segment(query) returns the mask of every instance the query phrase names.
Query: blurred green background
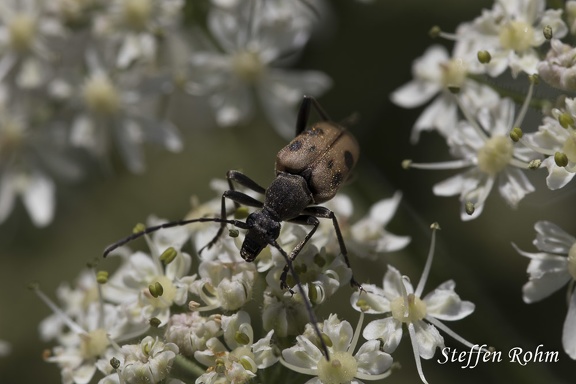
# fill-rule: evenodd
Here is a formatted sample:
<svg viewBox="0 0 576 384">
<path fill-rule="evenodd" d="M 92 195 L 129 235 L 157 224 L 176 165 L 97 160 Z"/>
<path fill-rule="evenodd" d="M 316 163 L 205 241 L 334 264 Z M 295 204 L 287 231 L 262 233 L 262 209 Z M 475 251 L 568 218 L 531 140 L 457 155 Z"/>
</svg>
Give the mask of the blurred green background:
<svg viewBox="0 0 576 384">
<path fill-rule="evenodd" d="M 335 86 L 319 101 L 337 122 L 356 112 L 361 119 L 351 129 L 361 144 L 362 153 L 355 181 L 343 190 L 356 198 L 356 217 L 362 216 L 370 204 L 400 189 L 404 194 L 403 205 L 388 229 L 395 234 L 412 236 L 413 240 L 405 252 L 385 256 L 377 264 L 351 261 L 360 282 L 381 283 L 388 262 L 418 282 L 429 244 L 429 224 L 437 220 L 441 225 L 436 256 L 425 293 L 445 280 L 455 279 L 459 296 L 476 304 L 476 312 L 468 318 L 450 325 L 457 332 L 474 343 L 493 345 L 504 352 L 517 345 L 531 351 L 542 343 L 545 350 L 559 351 L 560 361 L 556 363 L 533 363 L 523 366 L 508 363 L 484 364 L 472 369 L 461 369 L 458 363 L 436 364 L 436 358 L 422 363 L 429 383 L 573 383 L 575 363 L 562 352 L 561 337 L 566 308 L 564 290 L 539 304 L 525 305 L 521 298 L 521 287 L 526 281 L 527 260 L 512 250 L 511 241 L 532 252 L 533 225 L 536 220 L 552 220 L 569 232 L 576 234 L 575 215 L 569 204 L 575 197 L 573 190 L 547 191 L 542 172 L 532 179 L 539 192 L 528 196 L 514 212 L 495 193 L 491 196 L 481 217 L 473 222 L 462 223 L 459 218 L 459 204 L 456 198 L 440 198 L 432 195 L 431 186 L 454 172 L 403 171 L 399 163 L 406 158 L 435 161 L 447 158 L 444 144 L 433 134 L 424 134 L 419 145 L 411 146 L 408 141 L 411 128 L 421 109 L 410 111 L 393 106 L 389 100 L 390 92 L 411 79 L 411 63 L 433 42 L 426 33 L 435 24 L 452 32 L 459 22 L 471 20 L 492 3 L 488 1 L 440 0 L 376 1 L 366 4 L 350 0 L 331 1 L 333 13 L 325 32 L 313 39 L 296 65 L 301 68 L 322 70 L 333 78 Z M 8 221 L 0 226 L 0 338 L 12 343 L 12 354 L 0 359 L 0 383 L 59 383 L 59 368 L 42 360 L 42 351 L 50 346 L 39 341 L 37 326 L 50 312 L 25 286 L 35 280 L 51 298 L 61 281 L 73 281 L 86 263 L 99 256 L 104 246 L 129 233 L 134 224 L 145 220 L 149 214 L 176 220 L 188 212 L 191 195 L 198 195 L 202 201 L 214 197 L 207 185 L 212 178 L 223 178 L 228 169 L 241 169 L 265 186 L 272 180 L 275 154 L 285 143 L 264 120 L 256 119 L 250 124 L 228 130 L 214 128 L 211 111 L 202 100 L 184 96 L 173 106 L 173 119 L 186 139 L 185 151 L 176 155 L 147 148 L 148 171 L 143 175 L 132 175 L 117 162 L 116 174 L 95 176 L 74 185 L 60 186 L 56 219 L 48 228 L 38 229 L 31 224 L 20 203 Z M 419 383 L 409 341 L 404 339 L 394 357 L 404 368 L 385 381 L 391 383 Z M 445 336 L 447 346 L 463 349 L 457 342 Z M 344 316 L 353 324 L 357 321 L 357 313 L 349 312 Z M 340 311 L 337 300 L 331 300 L 332 309 Z M 350 292 L 340 292 L 345 303 Z"/>
</svg>

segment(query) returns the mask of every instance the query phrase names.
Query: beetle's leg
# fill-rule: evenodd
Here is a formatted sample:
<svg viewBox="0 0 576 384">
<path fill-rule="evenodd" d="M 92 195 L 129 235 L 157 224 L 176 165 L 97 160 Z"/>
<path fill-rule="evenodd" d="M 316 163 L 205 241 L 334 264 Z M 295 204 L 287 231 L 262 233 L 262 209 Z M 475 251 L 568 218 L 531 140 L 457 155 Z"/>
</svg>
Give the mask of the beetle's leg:
<svg viewBox="0 0 576 384">
<path fill-rule="evenodd" d="M 306 214 L 319 218 L 324 218 L 331 219 L 334 227 L 341 252 L 345 260 L 347 266 L 352 270 L 348 255 L 347 249 L 340 229 L 338 223 L 337 219 L 334 212 L 324 207 L 318 206 L 313 206 L 305 208 L 301 213 Z M 361 291 L 363 289 L 360 283 L 358 283 L 352 274 L 350 282 L 351 286 L 358 287 Z"/>
<path fill-rule="evenodd" d="M 318 102 L 313 97 L 305 95 L 299 109 L 297 117 L 296 128 L 296 136 L 297 136 L 304 132 L 308 123 L 310 112 L 311 107 L 313 106 L 323 121 L 331 121 L 328 115 Z"/>
<path fill-rule="evenodd" d="M 235 189 L 233 181 L 251 190 L 261 194 L 265 193 L 266 189 L 253 180 L 251 178 L 240 172 L 235 170 L 229 170 L 227 173 L 227 179 L 230 190 L 234 191 Z M 239 202 L 234 201 L 235 208 L 238 209 L 240 206 Z"/>
<path fill-rule="evenodd" d="M 231 170 L 227 172 L 227 178 L 230 190 L 235 190 L 234 186 L 232 182 L 233 181 L 251 190 L 261 194 L 265 193 L 266 189 L 253 180 L 251 178 L 240 172 L 235 170 Z"/>
<path fill-rule="evenodd" d="M 226 206 L 225 202 L 227 198 L 233 201 L 234 203 L 252 207 L 261 208 L 263 207 L 263 203 L 239 191 L 233 190 L 228 190 L 223 193 L 221 200 L 221 220 L 225 220 L 227 216 Z M 211 248 L 217 241 L 222 234 L 224 230 L 226 222 L 222 221 L 222 223 L 218 231 L 212 240 L 197 252 L 200 253 L 207 248 Z"/>
<path fill-rule="evenodd" d="M 289 258 L 289 263 L 292 263 L 296 258 L 304 246 L 309 240 L 313 235 L 319 226 L 319 222 L 317 218 L 313 216 L 309 215 L 300 215 L 295 218 L 287 221 L 289 222 L 302 225 L 312 225 L 313 227 L 303 240 L 298 243 L 291 252 Z M 294 293 L 288 286 L 286 282 L 287 274 L 290 270 L 290 266 L 287 262 L 282 272 L 280 279 L 280 285 L 281 289 L 288 289 L 292 294 Z"/>
</svg>

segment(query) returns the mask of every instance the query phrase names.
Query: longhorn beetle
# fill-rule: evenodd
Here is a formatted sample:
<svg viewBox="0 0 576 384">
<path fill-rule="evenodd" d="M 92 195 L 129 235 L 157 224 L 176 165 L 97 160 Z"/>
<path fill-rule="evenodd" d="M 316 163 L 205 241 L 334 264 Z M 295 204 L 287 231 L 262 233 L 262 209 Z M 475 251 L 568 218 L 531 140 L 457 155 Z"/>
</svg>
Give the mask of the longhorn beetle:
<svg viewBox="0 0 576 384">
<path fill-rule="evenodd" d="M 132 240 L 160 229 L 184 225 L 197 222 L 216 222 L 221 224 L 214 238 L 199 251 L 214 245 L 223 233 L 226 223 L 247 231 L 240 253 L 245 261 L 252 262 L 266 246 L 270 245 L 278 250 L 287 261 L 280 278 L 281 289 L 289 289 L 286 281 L 288 272 L 291 273 L 302 296 L 310 316 L 311 322 L 320 340 L 325 356 L 329 360 L 329 353 L 317 325 L 312 309 L 293 266 L 293 262 L 320 225 L 318 218 L 324 218 L 332 221 L 341 252 L 349 269 L 350 267 L 347 250 L 336 218 L 333 212 L 324 207 L 315 205 L 329 200 L 334 197 L 342 183 L 348 178 L 357 161 L 359 154 L 359 147 L 353 136 L 343 128 L 330 120 L 327 114 L 315 99 L 305 95 L 297 116 L 296 137 L 285 147 L 278 152 L 275 165 L 276 177 L 268 188 L 264 188 L 247 176 L 237 171 L 232 170 L 227 172 L 227 178 L 230 189 L 224 192 L 221 199 L 221 217 L 207 217 L 171 222 L 147 228 L 108 246 L 104 252 L 104 257 L 118 247 Z M 308 233 L 294 248 L 289 255 L 279 245 L 276 240 L 279 236 L 282 221 L 313 227 Z M 236 206 L 243 205 L 259 209 L 248 216 L 245 222 L 227 218 L 226 199 L 232 200 Z M 264 196 L 264 203 L 250 196 L 235 189 L 233 181 Z M 323 120 L 313 125 L 310 129 L 306 128 L 312 106 Z M 352 276 L 350 284 L 361 289 L 360 285 Z"/>
</svg>

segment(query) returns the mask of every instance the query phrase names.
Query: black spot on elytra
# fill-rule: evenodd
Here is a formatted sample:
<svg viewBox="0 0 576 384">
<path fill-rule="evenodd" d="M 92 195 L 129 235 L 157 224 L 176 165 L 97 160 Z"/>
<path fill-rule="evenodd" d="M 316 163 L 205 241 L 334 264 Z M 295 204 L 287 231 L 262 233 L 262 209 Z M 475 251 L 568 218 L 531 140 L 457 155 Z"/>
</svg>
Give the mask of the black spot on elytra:
<svg viewBox="0 0 576 384">
<path fill-rule="evenodd" d="M 344 158 L 345 164 L 349 171 L 353 166 L 354 164 L 354 158 L 351 152 L 349 151 L 345 151 L 344 154 Z"/>
<path fill-rule="evenodd" d="M 314 145 L 313 145 L 309 147 L 308 150 L 310 152 L 314 152 L 316 150 L 316 146 Z"/>
<path fill-rule="evenodd" d="M 298 151 L 302 146 L 302 142 L 299 140 L 295 140 L 289 144 L 288 149 L 291 151 Z"/>
<path fill-rule="evenodd" d="M 327 164 L 327 168 L 330 169 L 332 168 L 334 164 L 334 160 L 332 159 L 330 159 Z"/>
<path fill-rule="evenodd" d="M 341 172 L 337 172 L 332 175 L 332 186 L 335 187 L 339 186 L 343 180 L 342 174 Z"/>
<path fill-rule="evenodd" d="M 311 136 L 319 136 L 324 134 L 324 133 L 323 129 L 315 127 L 314 127 L 306 132 Z"/>
</svg>

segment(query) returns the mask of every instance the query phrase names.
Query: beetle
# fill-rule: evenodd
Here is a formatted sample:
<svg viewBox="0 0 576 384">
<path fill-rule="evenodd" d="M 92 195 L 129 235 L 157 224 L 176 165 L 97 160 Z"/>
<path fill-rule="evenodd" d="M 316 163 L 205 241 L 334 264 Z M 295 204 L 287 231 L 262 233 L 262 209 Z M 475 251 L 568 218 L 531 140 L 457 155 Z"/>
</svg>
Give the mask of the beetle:
<svg viewBox="0 0 576 384">
<path fill-rule="evenodd" d="M 286 283 L 288 271 L 290 272 L 302 296 L 307 297 L 293 268 L 293 262 L 300 252 L 316 231 L 320 223 L 319 218 L 330 219 L 333 224 L 340 250 L 348 267 L 351 268 L 345 243 L 335 214 L 328 208 L 316 205 L 327 201 L 333 198 L 341 186 L 349 177 L 359 157 L 359 146 L 351 133 L 331 120 L 317 101 L 308 95 L 304 97 L 297 116 L 296 136 L 290 143 L 278 152 L 275 165 L 276 177 L 268 188 L 263 187 L 243 173 L 233 170 L 227 172 L 228 190 L 223 193 L 221 200 L 221 217 L 207 217 L 177 221 L 146 228 L 108 246 L 104 252 L 104 257 L 118 247 L 132 240 L 160 229 L 184 225 L 197 222 L 216 222 L 221 224 L 213 239 L 198 251 L 212 247 L 222 235 L 227 223 L 247 231 L 240 252 L 242 259 L 252 263 L 262 250 L 269 245 L 277 249 L 287 261 L 280 278 L 281 288 L 291 290 Z M 296 246 L 289 255 L 280 246 L 276 240 L 279 236 L 282 222 L 289 222 L 313 227 Z M 227 219 L 228 213 L 226 206 L 226 199 L 232 200 L 236 207 L 243 205 L 258 209 L 247 216 L 246 221 Z M 317 334 L 320 338 L 325 356 L 329 359 L 327 348 L 322 338 L 308 299 L 304 301 Z M 235 189 L 234 183 L 264 195 L 263 202 Z M 312 106 L 323 120 L 306 129 Z M 362 289 L 360 284 L 351 276 L 351 285 Z"/>
</svg>

